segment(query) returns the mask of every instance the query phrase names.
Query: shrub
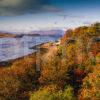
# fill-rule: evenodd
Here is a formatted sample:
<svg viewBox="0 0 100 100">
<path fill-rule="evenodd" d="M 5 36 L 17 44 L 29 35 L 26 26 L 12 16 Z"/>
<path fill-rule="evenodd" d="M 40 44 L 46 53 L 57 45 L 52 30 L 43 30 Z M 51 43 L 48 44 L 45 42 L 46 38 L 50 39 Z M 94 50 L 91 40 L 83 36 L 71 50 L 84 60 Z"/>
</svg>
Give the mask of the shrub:
<svg viewBox="0 0 100 100">
<path fill-rule="evenodd" d="M 63 91 L 62 90 L 56 91 L 49 91 L 51 90 L 47 91 L 49 90 L 45 88 L 43 88 L 37 91 L 32 94 L 31 93 L 30 100 L 75 100 L 75 98 L 73 94 L 73 90 L 70 86 L 66 86 L 68 87 Z"/>
<path fill-rule="evenodd" d="M 52 55 L 51 58 L 49 56 L 49 60 L 44 60 L 46 61 L 42 60 L 41 75 L 39 79 L 40 83 L 43 84 L 51 84 L 54 83 L 52 84 L 57 83 L 61 86 L 65 86 L 63 85 L 65 84 L 68 77 L 67 76 L 67 64 L 66 59 L 61 59 L 61 57 L 60 57 L 55 54 L 56 55 Z"/>
<path fill-rule="evenodd" d="M 18 99 L 20 92 L 19 94 L 21 84 L 19 80 L 14 77 L 13 76 L 6 73 L 4 75 L 0 76 L 0 100 L 4 99 L 5 100 L 5 99 L 8 100 L 9 99 L 10 100 L 14 99 L 14 100 Z"/>
<path fill-rule="evenodd" d="M 91 100 L 89 99 L 94 100 L 99 100 L 100 96 L 100 67 L 99 69 L 100 65 L 96 65 L 95 67 L 94 65 L 94 69 L 93 72 L 88 74 L 88 75 L 83 81 L 82 89 L 80 89 L 79 96 L 79 100 Z"/>
<path fill-rule="evenodd" d="M 37 83 L 36 83 L 38 79 L 37 75 L 35 71 L 35 63 L 34 59 L 36 58 L 30 57 L 26 57 L 22 59 L 15 60 L 11 66 L 7 68 L 4 68 L 0 69 L 0 99 L 3 98 L 7 99 L 8 100 L 12 100 L 14 97 L 14 100 L 20 100 L 17 98 L 20 98 L 22 93 L 25 91 L 26 91 L 36 88 Z"/>
</svg>

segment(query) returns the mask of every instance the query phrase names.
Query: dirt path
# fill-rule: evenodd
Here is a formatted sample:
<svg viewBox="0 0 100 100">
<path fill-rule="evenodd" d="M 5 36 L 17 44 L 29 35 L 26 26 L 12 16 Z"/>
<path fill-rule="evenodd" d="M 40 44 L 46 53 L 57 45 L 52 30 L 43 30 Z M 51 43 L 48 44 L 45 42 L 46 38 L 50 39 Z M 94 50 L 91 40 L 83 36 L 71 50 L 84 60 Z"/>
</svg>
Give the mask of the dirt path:
<svg viewBox="0 0 100 100">
<path fill-rule="evenodd" d="M 57 51 L 57 46 L 55 44 L 51 45 L 50 46 L 47 42 L 47 44 L 44 44 L 43 47 L 48 49 L 48 51 L 43 55 L 42 56 L 43 59 L 46 60 L 47 60 L 54 55 Z"/>
</svg>

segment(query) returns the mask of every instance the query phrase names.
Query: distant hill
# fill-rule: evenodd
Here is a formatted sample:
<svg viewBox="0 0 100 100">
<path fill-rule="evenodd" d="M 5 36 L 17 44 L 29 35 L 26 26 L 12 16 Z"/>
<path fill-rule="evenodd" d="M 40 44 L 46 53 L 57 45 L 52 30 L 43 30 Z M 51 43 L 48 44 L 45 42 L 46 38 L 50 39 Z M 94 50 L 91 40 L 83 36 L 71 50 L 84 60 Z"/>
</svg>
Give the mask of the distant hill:
<svg viewBox="0 0 100 100">
<path fill-rule="evenodd" d="M 9 33 L 4 32 L 0 32 L 0 38 L 9 37 L 15 37 L 16 35 Z"/>
<path fill-rule="evenodd" d="M 61 30 L 40 30 L 38 31 L 32 31 L 27 34 L 28 35 L 47 35 L 52 36 L 57 35 L 62 36 L 63 35 L 63 31 Z"/>
<path fill-rule="evenodd" d="M 38 31 L 33 31 L 25 33 L 20 32 L 22 33 L 17 32 L 13 34 L 14 33 L 6 32 L 0 32 L 0 38 L 7 37 L 11 37 L 18 38 L 24 36 L 52 36 L 61 37 L 63 35 L 63 31 L 61 30 L 38 30 L 40 31 L 36 30 Z"/>
</svg>

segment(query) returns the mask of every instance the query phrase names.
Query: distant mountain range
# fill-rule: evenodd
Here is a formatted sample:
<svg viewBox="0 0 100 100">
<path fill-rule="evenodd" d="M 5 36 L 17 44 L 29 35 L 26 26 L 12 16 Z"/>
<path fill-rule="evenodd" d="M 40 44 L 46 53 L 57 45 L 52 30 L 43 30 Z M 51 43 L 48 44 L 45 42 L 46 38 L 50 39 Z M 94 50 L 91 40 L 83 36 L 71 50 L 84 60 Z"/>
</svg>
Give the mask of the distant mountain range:
<svg viewBox="0 0 100 100">
<path fill-rule="evenodd" d="M 34 34 L 47 35 L 62 35 L 63 33 L 63 31 L 61 30 L 40 30 L 38 31 L 32 31 L 28 34 Z"/>
<path fill-rule="evenodd" d="M 7 37 L 12 37 L 17 38 L 25 36 L 52 36 L 61 37 L 62 36 L 64 32 L 61 30 L 41 30 L 37 31 L 33 31 L 25 33 L 21 33 L 17 32 L 19 33 L 7 32 L 0 32 L 0 38 Z"/>
</svg>

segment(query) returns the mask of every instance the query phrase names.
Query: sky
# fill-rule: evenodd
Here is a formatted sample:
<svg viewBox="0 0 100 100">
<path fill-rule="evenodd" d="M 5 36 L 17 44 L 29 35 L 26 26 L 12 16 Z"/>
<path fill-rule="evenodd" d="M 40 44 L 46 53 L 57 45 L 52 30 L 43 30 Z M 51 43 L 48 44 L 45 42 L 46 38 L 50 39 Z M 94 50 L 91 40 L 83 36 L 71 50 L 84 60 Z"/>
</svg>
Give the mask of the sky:
<svg viewBox="0 0 100 100">
<path fill-rule="evenodd" d="M 73 28 L 77 27 L 81 25 L 88 25 L 95 22 L 100 22 L 100 0 L 0 0 L 0 31 L 4 31 L 19 32 L 27 32 L 35 30 L 54 29 L 61 29 L 65 30 L 69 28 Z"/>
</svg>

